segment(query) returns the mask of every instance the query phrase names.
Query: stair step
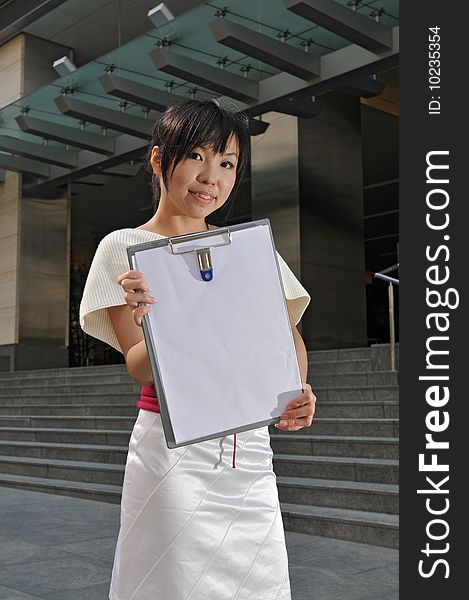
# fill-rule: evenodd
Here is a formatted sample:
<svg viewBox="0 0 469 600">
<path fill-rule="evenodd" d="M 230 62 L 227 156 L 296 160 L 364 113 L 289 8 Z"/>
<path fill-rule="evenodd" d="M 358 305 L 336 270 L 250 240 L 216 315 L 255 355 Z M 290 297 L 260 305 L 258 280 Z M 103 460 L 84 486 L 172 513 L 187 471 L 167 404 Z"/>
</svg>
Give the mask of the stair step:
<svg viewBox="0 0 469 600">
<path fill-rule="evenodd" d="M 313 350 L 307 352 L 309 358 L 315 360 L 326 360 L 331 361 L 336 360 L 359 359 L 369 359 L 371 356 L 371 347 L 356 347 L 354 348 L 331 349 L 325 350 Z"/>
<path fill-rule="evenodd" d="M 113 503 L 120 503 L 121 497 L 121 487 L 116 485 L 80 482 L 57 479 L 51 479 L 38 477 L 15 475 L 0 473 L 0 486 L 5 486 L 67 496 L 71 496 L 99 501 L 103 501 Z"/>
<path fill-rule="evenodd" d="M 324 386 L 312 385 L 313 391 L 317 398 L 317 404 L 324 402 L 335 401 L 373 401 L 377 402 L 382 401 L 399 401 L 399 386 L 394 385 L 364 386 L 336 386 L 338 385 Z"/>
<path fill-rule="evenodd" d="M 372 371 L 371 366 L 371 360 L 368 358 L 364 359 L 360 358 L 341 360 L 325 360 L 321 358 L 318 359 L 309 357 L 309 367 L 308 372 L 313 379 L 317 374 L 338 373 L 359 373 Z"/>
<path fill-rule="evenodd" d="M 115 399 L 119 403 L 127 402 L 135 404 L 140 396 L 140 389 L 129 392 L 122 392 L 119 386 L 117 391 L 83 392 L 49 392 L 45 394 L 41 392 L 36 393 L 24 393 L 12 395 L 5 393 L 0 396 L 0 404 L 26 404 L 30 405 L 39 404 L 56 404 L 60 405 L 89 404 L 99 404 L 104 403 L 109 404 L 110 399 Z M 317 398 L 318 405 L 325 402 L 357 401 L 362 402 L 381 402 L 388 401 L 399 402 L 399 389 L 397 385 L 370 386 L 333 386 L 323 387 L 313 385 L 313 390 Z"/>
<path fill-rule="evenodd" d="M 122 485 L 124 473 L 124 465 L 83 461 L 77 461 L 58 459 L 51 459 L 27 457 L 7 456 L 0 456 L 0 473 L 6 474 L 47 478 L 53 479 L 68 480 L 92 483 L 102 483 L 114 485 Z"/>
<path fill-rule="evenodd" d="M 299 455 L 274 455 L 273 463 L 276 476 L 309 477 L 367 482 L 397 484 L 399 475 L 398 461 L 390 461 L 375 459 L 349 459 L 341 457 L 306 457 Z M 0 472 L 14 474 L 39 476 L 60 479 L 67 479 L 103 483 L 121 484 L 124 470 L 124 464 L 117 464 L 87 461 L 56 459 L 41 457 L 36 458 L 31 457 L 6 455 L 0 456 Z"/>
<path fill-rule="evenodd" d="M 384 418 L 399 419 L 399 402 L 395 401 L 343 401 L 339 402 L 335 401 L 327 401 L 316 404 L 315 420 L 319 417 L 323 418 Z M 0 406 L 0 413 L 2 412 Z"/>
<path fill-rule="evenodd" d="M 39 415 L 0 415 L 0 436 L 2 430 L 14 428 L 33 429 L 75 429 L 98 430 L 122 430 L 130 433 L 136 417 L 118 416 L 65 416 L 51 415 L 47 416 Z M 313 424 L 314 432 L 319 435 L 341 435 L 398 437 L 398 420 L 381 418 L 377 419 L 341 418 L 324 418 L 316 417 Z"/>
<path fill-rule="evenodd" d="M 315 387 L 345 386 L 367 386 L 390 385 L 398 385 L 398 376 L 396 372 L 388 371 L 369 371 L 362 373 L 320 373 L 308 372 L 308 381 L 314 390 Z"/>
<path fill-rule="evenodd" d="M 75 429 L 112 430 L 123 430 L 130 432 L 135 421 L 136 415 L 132 417 L 122 416 L 81 416 L 71 415 L 65 416 L 51 415 L 47 416 L 35 415 L 0 415 L 0 431 L 4 428 L 35 428 L 44 429 L 48 428 Z"/>
<path fill-rule="evenodd" d="M 285 529 L 289 531 L 314 535 L 392 548 L 399 548 L 399 519 L 397 515 L 326 507 L 310 506 L 281 502 L 280 505 Z"/>
<path fill-rule="evenodd" d="M 110 445 L 88 444 L 59 443 L 47 442 L 20 441 L 0 441 L 0 455 L 46 458 L 68 460 L 81 460 L 93 462 L 105 462 L 111 464 L 125 464 L 128 450 L 128 445 L 114 446 Z"/>
<path fill-rule="evenodd" d="M 331 507 L 397 514 L 399 509 L 399 493 L 397 485 L 389 484 L 312 478 L 283 476 L 277 476 L 277 483 L 280 500 L 288 503 Z"/>
<path fill-rule="evenodd" d="M 396 437 L 399 435 L 399 422 L 397 419 L 375 418 L 330 418 L 317 417 L 315 414 L 311 430 L 315 435 L 350 436 Z M 301 430 L 289 432 L 293 435 L 304 434 L 306 430 L 300 429 Z M 274 432 L 279 430 L 274 428 Z"/>
<path fill-rule="evenodd" d="M 398 517 L 393 515 L 354 510 L 315 506 L 310 506 L 281 502 L 280 506 L 286 530 L 388 547 L 398 548 Z M 121 486 L 91 483 L 73 482 L 66 480 L 4 474 L 0 473 L 0 485 L 17 488 L 103 501 L 119 504 L 121 497 Z"/>
<path fill-rule="evenodd" d="M 96 383 L 93 378 L 92 382 L 60 384 L 49 384 L 44 386 L 30 385 L 23 385 L 16 387 L 4 388 L 3 386 L 0 390 L 0 402 L 2 398 L 11 398 L 27 396 L 28 397 L 48 397 L 49 395 L 66 394 L 70 394 L 77 395 L 94 393 L 103 397 L 104 394 L 114 397 L 114 392 L 133 394 L 140 394 L 141 390 L 141 386 L 132 381 L 107 383 L 106 382 L 104 390 L 102 383 Z"/>
<path fill-rule="evenodd" d="M 63 393 L 33 394 L 35 395 L 26 394 L 10 397 L 6 395 L 0 397 L 0 404 L 4 405 L 7 403 L 11 405 L 22 404 L 34 405 L 39 404 L 55 404 L 59 406 L 66 405 L 72 406 L 76 404 L 89 404 L 100 405 L 102 402 L 108 404 L 111 399 L 115 399 L 117 404 L 126 402 L 131 403 L 135 406 L 140 396 L 140 392 L 122 392 L 114 391 L 111 393 L 70 393 Z"/>
<path fill-rule="evenodd" d="M 123 371 L 107 373 L 85 374 L 87 373 L 73 374 L 64 373 L 46 377 L 41 377 L 35 378 L 31 377 L 25 378 L 12 377 L 8 379 L 4 377 L 0 379 L 0 389 L 12 388 L 33 387 L 41 389 L 45 389 L 50 386 L 97 383 L 103 385 L 125 383 L 132 383 L 138 385 L 135 381 L 131 379 L 126 370 Z"/>
<path fill-rule="evenodd" d="M 93 377 L 101 374 L 105 375 L 127 373 L 126 365 L 122 364 L 117 365 L 108 365 L 81 367 L 66 367 L 46 369 L 28 370 L 8 372 L 0 372 L 0 386 L 3 381 L 33 379 L 49 378 L 65 376 L 86 375 Z"/>
<path fill-rule="evenodd" d="M 335 456 L 309 456 L 286 454 L 273 454 L 273 467 L 277 476 L 307 477 L 326 479 L 334 479 L 375 483 L 385 483 L 397 485 L 399 481 L 399 462 L 395 460 L 339 457 Z"/>
<path fill-rule="evenodd" d="M 2 381 L 0 387 L 0 398 L 21 396 L 25 395 L 30 397 L 37 396 L 47 396 L 53 394 L 73 394 L 92 393 L 113 395 L 115 391 L 139 394 L 142 387 L 127 376 L 120 381 L 114 381 L 106 383 L 96 382 L 96 378 L 90 378 L 82 382 L 74 382 L 54 383 L 48 382 L 44 385 L 38 385 L 33 382 L 23 382 L 19 385 L 7 385 Z M 370 371 L 361 373 L 309 373 L 308 382 L 315 388 L 338 386 L 367 387 L 397 385 L 398 381 L 397 373 L 389 371 Z"/>
<path fill-rule="evenodd" d="M 65 416 L 87 416 L 121 416 L 136 417 L 138 413 L 134 400 L 128 403 L 113 403 L 91 404 L 82 403 L 80 404 L 19 404 L 10 405 L 0 404 L 0 416 L 7 415 L 38 415 Z"/>
<path fill-rule="evenodd" d="M 81 429 L 59 428 L 45 428 L 41 429 L 22 427 L 24 428 L 0 427 L 0 440 L 34 441 L 43 442 L 95 444 L 128 445 L 131 431 L 111 430 L 93 430 Z"/>
<path fill-rule="evenodd" d="M 310 455 L 373 458 L 398 459 L 399 447 L 399 438 L 392 438 L 356 436 L 318 436 L 287 432 L 282 434 L 274 433 L 270 434 L 271 446 L 275 453 Z"/>
</svg>

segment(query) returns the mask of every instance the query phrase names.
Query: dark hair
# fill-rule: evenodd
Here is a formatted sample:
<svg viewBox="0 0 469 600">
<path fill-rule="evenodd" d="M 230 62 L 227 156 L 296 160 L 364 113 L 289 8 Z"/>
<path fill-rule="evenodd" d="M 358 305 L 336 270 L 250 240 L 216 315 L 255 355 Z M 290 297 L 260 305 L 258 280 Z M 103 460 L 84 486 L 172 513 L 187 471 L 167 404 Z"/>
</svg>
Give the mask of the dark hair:
<svg viewBox="0 0 469 600">
<path fill-rule="evenodd" d="M 151 164 L 151 152 L 154 146 L 159 146 L 161 154 L 161 171 L 164 184 L 167 188 L 169 177 L 173 172 L 178 163 L 182 161 L 195 147 L 211 147 L 215 153 L 223 153 L 226 149 L 228 141 L 233 134 L 238 143 L 239 151 L 235 183 L 230 196 L 230 202 L 226 202 L 223 208 L 228 208 L 232 203 L 234 195 L 239 187 L 249 161 L 250 149 L 249 118 L 244 112 L 238 112 L 222 106 L 218 100 L 186 100 L 167 107 L 157 120 L 153 130 L 151 143 L 145 161 L 146 167 L 152 174 L 153 206 L 156 213 L 161 193 L 158 176 L 154 174 Z"/>
</svg>

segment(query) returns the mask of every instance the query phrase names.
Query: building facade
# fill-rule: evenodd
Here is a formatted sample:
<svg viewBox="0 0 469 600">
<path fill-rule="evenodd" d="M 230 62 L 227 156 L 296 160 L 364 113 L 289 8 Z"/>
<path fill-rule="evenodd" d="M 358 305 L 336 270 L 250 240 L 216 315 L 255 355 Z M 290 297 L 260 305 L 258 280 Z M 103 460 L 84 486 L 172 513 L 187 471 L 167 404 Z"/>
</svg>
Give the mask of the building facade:
<svg viewBox="0 0 469 600">
<path fill-rule="evenodd" d="M 78 326 L 78 308 L 86 275 L 98 242 L 113 229 L 137 226 L 150 218 L 153 210 L 149 178 L 142 163 L 154 120 L 167 104 L 185 97 L 216 98 L 250 114 L 252 161 L 231 215 L 213 214 L 212 224 L 225 225 L 269 217 L 277 248 L 313 298 L 300 326 L 308 349 L 351 347 L 389 341 L 387 286 L 371 275 L 398 263 L 398 160 L 397 156 L 398 98 L 398 1 L 362 2 L 266 0 L 213 3 L 178 0 L 164 2 L 165 10 L 150 14 L 156 3 L 143 0 L 31 2 L 27 12 L 21 2 L 0 3 L 0 267 L 3 285 L 0 289 L 0 370 L 15 370 L 122 362 L 120 354 L 85 335 Z"/>
</svg>

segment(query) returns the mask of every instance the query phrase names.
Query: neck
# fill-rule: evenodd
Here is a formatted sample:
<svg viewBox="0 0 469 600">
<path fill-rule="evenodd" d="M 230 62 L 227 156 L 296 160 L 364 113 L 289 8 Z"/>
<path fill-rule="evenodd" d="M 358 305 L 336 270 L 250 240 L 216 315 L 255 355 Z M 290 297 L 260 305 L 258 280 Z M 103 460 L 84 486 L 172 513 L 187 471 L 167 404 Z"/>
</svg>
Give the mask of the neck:
<svg viewBox="0 0 469 600">
<path fill-rule="evenodd" d="M 197 219 L 189 217 L 176 216 L 162 219 L 157 212 L 151 219 L 140 227 L 163 235 L 169 237 L 187 234 L 210 229 L 209 228 L 204 219 Z"/>
</svg>

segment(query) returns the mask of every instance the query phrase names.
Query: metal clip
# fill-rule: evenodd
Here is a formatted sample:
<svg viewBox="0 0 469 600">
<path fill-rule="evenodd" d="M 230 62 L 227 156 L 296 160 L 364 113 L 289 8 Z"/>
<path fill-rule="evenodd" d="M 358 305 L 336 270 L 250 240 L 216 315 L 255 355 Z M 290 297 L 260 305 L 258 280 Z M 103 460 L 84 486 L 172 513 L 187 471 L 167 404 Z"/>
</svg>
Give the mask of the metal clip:
<svg viewBox="0 0 469 600">
<path fill-rule="evenodd" d="M 197 251 L 197 255 L 199 266 L 201 276 L 204 281 L 211 281 L 213 278 L 213 269 L 212 265 L 211 258 L 210 248 L 204 248 Z"/>
<path fill-rule="evenodd" d="M 219 246 L 226 245 L 231 243 L 231 231 L 227 228 L 218 228 L 213 230 L 178 236 L 169 239 L 168 243 L 172 253 L 176 255 L 191 252 L 196 252 L 201 278 L 205 281 L 211 281 L 213 278 L 213 267 L 211 257 L 211 248 Z M 205 238 L 223 235 L 223 234 L 227 234 L 227 239 L 221 243 L 214 244 L 207 247 L 198 248 L 193 246 L 188 249 L 176 251 L 175 246 L 181 243 L 194 241 Z"/>
</svg>

